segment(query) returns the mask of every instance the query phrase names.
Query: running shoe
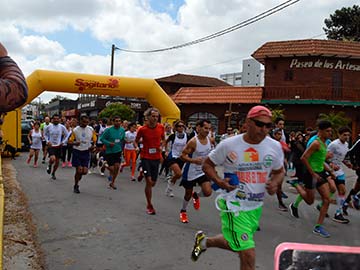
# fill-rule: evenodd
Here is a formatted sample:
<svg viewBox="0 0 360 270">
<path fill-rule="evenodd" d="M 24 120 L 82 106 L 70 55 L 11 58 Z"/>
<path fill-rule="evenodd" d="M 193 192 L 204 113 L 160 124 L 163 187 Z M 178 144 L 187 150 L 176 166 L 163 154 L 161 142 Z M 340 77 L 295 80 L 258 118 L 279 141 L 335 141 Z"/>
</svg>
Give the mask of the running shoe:
<svg viewBox="0 0 360 270">
<path fill-rule="evenodd" d="M 171 182 L 170 180 L 172 179 L 170 179 L 166 182 L 168 182 L 167 187 L 165 191 L 165 195 L 170 197 L 174 197 L 174 195 L 173 190 L 171 186 Z"/>
<path fill-rule="evenodd" d="M 299 184 L 300 181 L 296 178 L 292 179 L 286 180 L 286 184 L 287 183 L 294 187 Z"/>
<path fill-rule="evenodd" d="M 346 202 L 345 201 L 342 207 L 342 211 L 345 216 L 348 216 L 348 211 L 347 211 L 349 204 Z"/>
<path fill-rule="evenodd" d="M 38 166 L 36 162 L 35 162 L 33 166 L 35 168 L 39 167 Z"/>
<path fill-rule="evenodd" d="M 56 180 L 56 177 L 54 173 L 52 175 L 51 173 L 51 178 L 52 180 Z"/>
<path fill-rule="evenodd" d="M 67 165 L 68 167 L 72 167 L 72 163 L 69 161 L 68 160 Z"/>
<path fill-rule="evenodd" d="M 147 207 L 147 214 L 150 215 L 155 215 L 156 214 L 155 210 L 152 205 L 148 206 Z"/>
<path fill-rule="evenodd" d="M 291 216 L 296 217 L 294 218 L 299 218 L 298 211 L 298 207 L 297 209 L 294 205 L 294 203 L 292 203 L 288 206 L 290 211 Z"/>
<path fill-rule="evenodd" d="M 288 198 L 288 194 L 287 196 L 284 192 L 281 192 L 281 196 L 283 199 L 287 199 Z"/>
<path fill-rule="evenodd" d="M 137 178 L 138 182 L 141 182 L 144 176 L 142 175 L 144 174 L 140 174 Z"/>
<path fill-rule="evenodd" d="M 313 233 L 321 236 L 325 238 L 329 238 L 330 236 L 330 234 L 321 226 L 315 226 L 313 230 Z"/>
<path fill-rule="evenodd" d="M 288 209 L 283 203 L 279 203 L 278 208 L 278 210 L 285 212 L 289 210 Z"/>
<path fill-rule="evenodd" d="M 199 210 L 200 208 L 200 199 L 197 193 L 195 192 L 193 192 L 192 195 L 193 205 L 195 210 Z"/>
<path fill-rule="evenodd" d="M 135 181 L 135 177 L 133 175 L 131 178 L 131 181 Z"/>
<path fill-rule="evenodd" d="M 183 223 L 187 223 L 189 222 L 187 214 L 187 212 L 183 210 L 180 212 L 180 221 Z"/>
<path fill-rule="evenodd" d="M 123 171 L 124 166 L 122 164 L 120 167 L 120 170 L 119 170 L 121 174 Z"/>
<path fill-rule="evenodd" d="M 193 261 L 197 261 L 199 257 L 206 249 L 205 249 L 201 247 L 201 243 L 205 238 L 206 236 L 204 232 L 202 231 L 198 231 L 195 235 L 195 241 L 194 246 L 192 250 L 191 258 Z"/>
<path fill-rule="evenodd" d="M 344 224 L 347 224 L 351 221 L 348 219 L 344 218 L 342 214 L 340 213 L 336 213 L 338 214 L 335 214 L 332 220 L 336 222 Z"/>
<path fill-rule="evenodd" d="M 78 185 L 74 185 L 73 192 L 79 194 L 80 193 L 79 186 Z"/>
<path fill-rule="evenodd" d="M 117 188 L 114 184 L 110 183 L 109 186 L 111 189 L 116 190 L 117 190 Z"/>
<path fill-rule="evenodd" d="M 62 168 L 65 168 L 66 166 L 66 162 L 62 162 Z"/>
<path fill-rule="evenodd" d="M 45 159 L 42 159 L 42 164 L 45 164 Z"/>
<path fill-rule="evenodd" d="M 317 204 L 316 207 L 316 208 L 320 213 L 321 208 L 320 204 Z M 327 218 L 329 218 L 329 216 L 327 212 L 325 216 Z"/>
<path fill-rule="evenodd" d="M 29 156 L 26 162 L 28 164 L 30 164 L 31 158 Z"/>
<path fill-rule="evenodd" d="M 353 198 L 353 205 L 355 209 L 360 210 L 360 200 L 358 196 L 356 195 L 354 195 Z"/>
<path fill-rule="evenodd" d="M 48 174 L 51 174 L 51 169 L 52 165 L 50 163 L 47 167 L 47 170 L 46 170 Z"/>
</svg>

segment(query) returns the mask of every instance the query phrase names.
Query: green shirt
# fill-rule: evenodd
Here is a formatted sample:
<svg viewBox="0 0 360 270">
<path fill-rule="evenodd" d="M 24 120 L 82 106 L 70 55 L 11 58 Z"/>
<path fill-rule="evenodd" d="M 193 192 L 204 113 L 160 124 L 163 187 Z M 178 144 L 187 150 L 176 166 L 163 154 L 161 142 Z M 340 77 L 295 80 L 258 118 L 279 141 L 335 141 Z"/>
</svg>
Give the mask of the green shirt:
<svg viewBox="0 0 360 270">
<path fill-rule="evenodd" d="M 122 151 L 122 144 L 125 137 L 125 131 L 123 127 L 115 128 L 113 125 L 112 127 L 106 128 L 104 132 L 102 134 L 100 138 L 101 142 L 103 142 L 106 147 L 106 154 L 108 154 L 117 153 Z M 110 147 L 110 143 L 114 143 L 114 146 Z"/>
<path fill-rule="evenodd" d="M 312 154 L 309 158 L 308 161 L 310 165 L 310 166 L 314 172 L 322 172 L 324 169 L 324 163 L 326 159 L 327 149 L 327 148 L 323 142 L 318 138 L 315 140 L 319 141 L 320 145 L 320 149 Z"/>
</svg>

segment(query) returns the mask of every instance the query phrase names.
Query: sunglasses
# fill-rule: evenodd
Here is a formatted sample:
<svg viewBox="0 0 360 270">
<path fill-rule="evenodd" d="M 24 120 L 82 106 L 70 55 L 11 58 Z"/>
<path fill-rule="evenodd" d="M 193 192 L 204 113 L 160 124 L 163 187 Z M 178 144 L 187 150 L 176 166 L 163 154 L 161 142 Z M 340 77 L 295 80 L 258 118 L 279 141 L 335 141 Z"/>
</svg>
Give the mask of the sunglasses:
<svg viewBox="0 0 360 270">
<path fill-rule="evenodd" d="M 265 126 L 267 128 L 271 128 L 272 126 L 272 122 L 266 123 L 258 120 L 252 119 L 251 119 L 255 124 L 257 127 L 263 128 Z"/>
<path fill-rule="evenodd" d="M 178 125 L 175 127 L 184 127 L 182 128 L 186 127 L 183 125 Z"/>
</svg>

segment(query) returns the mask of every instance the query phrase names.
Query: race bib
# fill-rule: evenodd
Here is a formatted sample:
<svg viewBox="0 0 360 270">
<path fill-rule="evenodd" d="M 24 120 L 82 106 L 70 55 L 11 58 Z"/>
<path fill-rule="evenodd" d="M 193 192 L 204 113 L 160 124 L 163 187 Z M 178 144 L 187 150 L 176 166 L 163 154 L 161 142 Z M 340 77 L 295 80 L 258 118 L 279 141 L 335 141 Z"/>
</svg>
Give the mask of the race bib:
<svg viewBox="0 0 360 270">
<path fill-rule="evenodd" d="M 120 139 L 115 139 L 115 143 L 119 143 L 120 141 Z"/>
<path fill-rule="evenodd" d="M 149 148 L 149 154 L 154 154 L 158 151 L 157 150 L 156 148 Z"/>
</svg>

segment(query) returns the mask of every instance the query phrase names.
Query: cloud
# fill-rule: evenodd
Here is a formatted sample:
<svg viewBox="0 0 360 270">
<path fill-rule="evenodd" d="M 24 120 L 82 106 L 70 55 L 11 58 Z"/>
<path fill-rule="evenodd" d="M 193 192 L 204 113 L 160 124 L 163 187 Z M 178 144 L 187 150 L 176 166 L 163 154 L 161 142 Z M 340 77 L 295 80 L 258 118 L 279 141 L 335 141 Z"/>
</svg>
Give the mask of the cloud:
<svg viewBox="0 0 360 270">
<path fill-rule="evenodd" d="M 135 50 L 149 50 L 173 46 L 197 39 L 221 30 L 245 20 L 285 1 L 283 0 L 261 0 L 257 1 L 239 0 L 229 0 L 220 2 L 216 0 L 185 0 L 179 9 L 176 18 L 164 12 L 172 3 L 167 1 L 168 6 L 159 11 L 152 7 L 150 0 L 55 0 L 51 1 L 35 0 L 31 1 L 11 0 L 1 7 L 0 30 L 0 41 L 4 43 L 12 57 L 18 61 L 26 76 L 36 69 L 49 69 L 76 72 L 103 74 L 109 74 L 111 44 Z M 254 24 L 213 40 L 182 49 L 152 54 L 133 54 L 115 51 L 115 75 L 137 77 L 158 77 L 178 73 L 187 73 L 218 77 L 221 73 L 236 72 L 241 70 L 242 59 L 250 58 L 252 53 L 265 42 L 277 40 L 306 39 L 323 33 L 324 19 L 341 7 L 354 5 L 357 1 L 345 0 L 341 1 L 333 0 L 302 0 L 296 4 Z M 90 51 L 76 54 L 67 52 L 63 44 L 56 38 L 56 34 L 69 28 L 90 33 L 95 40 L 107 49 L 105 55 L 97 55 Z"/>
</svg>

